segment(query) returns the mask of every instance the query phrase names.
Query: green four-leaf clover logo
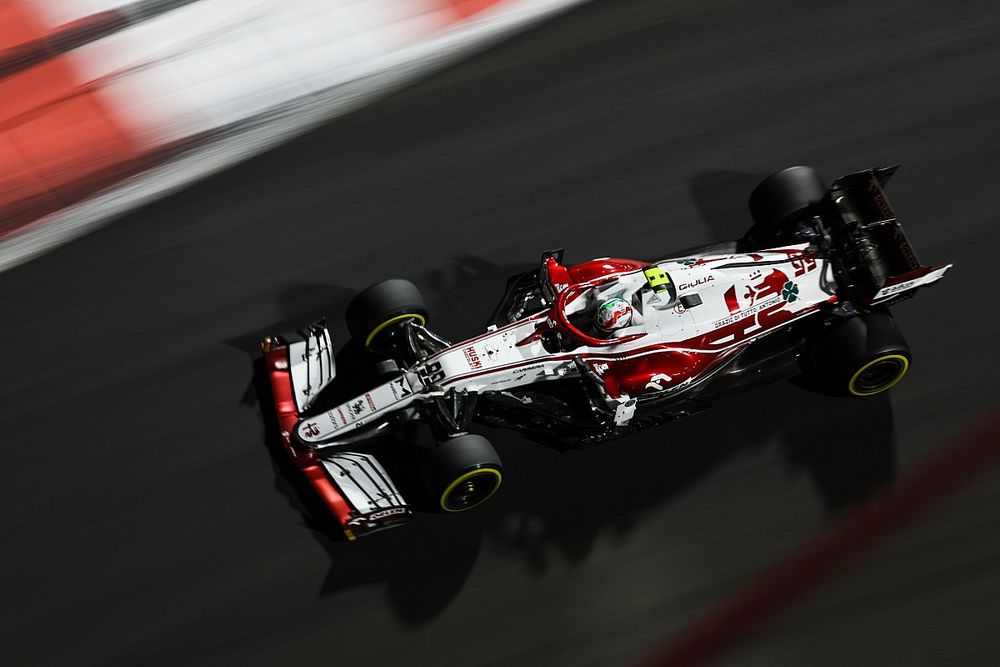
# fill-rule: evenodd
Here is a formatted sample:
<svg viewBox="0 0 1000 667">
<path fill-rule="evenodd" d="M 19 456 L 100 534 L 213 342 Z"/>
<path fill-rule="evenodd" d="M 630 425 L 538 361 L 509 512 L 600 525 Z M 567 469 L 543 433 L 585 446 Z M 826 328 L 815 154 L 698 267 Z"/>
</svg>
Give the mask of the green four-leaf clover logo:
<svg viewBox="0 0 1000 667">
<path fill-rule="evenodd" d="M 785 284 L 782 290 L 782 297 L 785 301 L 790 303 L 793 302 L 799 298 L 798 294 L 799 290 L 798 285 L 788 280 Z"/>
</svg>

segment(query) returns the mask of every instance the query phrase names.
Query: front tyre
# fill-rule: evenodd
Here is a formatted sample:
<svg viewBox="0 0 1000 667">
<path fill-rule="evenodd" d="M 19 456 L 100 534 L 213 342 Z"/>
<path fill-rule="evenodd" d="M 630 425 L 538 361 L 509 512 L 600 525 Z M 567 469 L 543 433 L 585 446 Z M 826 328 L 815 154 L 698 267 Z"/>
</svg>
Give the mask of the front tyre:
<svg viewBox="0 0 1000 667">
<path fill-rule="evenodd" d="M 391 350 L 391 334 L 404 322 L 413 321 L 421 325 L 427 324 L 428 310 L 422 295 L 413 283 L 402 279 L 389 279 L 370 286 L 355 297 L 349 304 L 346 311 L 346 321 L 350 335 L 367 350 L 378 353 L 384 353 Z"/>
<path fill-rule="evenodd" d="M 475 434 L 465 434 L 444 441 L 431 451 L 425 462 L 424 479 L 427 492 L 441 510 L 448 512 L 466 511 L 483 503 L 497 491 L 502 481 L 502 466 L 496 451 L 486 438 Z"/>
<path fill-rule="evenodd" d="M 876 312 L 852 318 L 838 325 L 828 332 L 820 350 L 819 369 L 824 384 L 834 393 L 847 396 L 871 396 L 888 390 L 900 382 L 908 372 L 911 362 L 911 355 L 908 345 L 888 312 Z"/>
</svg>

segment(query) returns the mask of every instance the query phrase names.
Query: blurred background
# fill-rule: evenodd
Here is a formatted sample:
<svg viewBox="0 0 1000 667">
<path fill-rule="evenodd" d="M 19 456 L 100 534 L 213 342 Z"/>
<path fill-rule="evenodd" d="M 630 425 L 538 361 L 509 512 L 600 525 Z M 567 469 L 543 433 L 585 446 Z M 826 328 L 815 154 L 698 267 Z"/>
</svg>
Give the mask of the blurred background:
<svg viewBox="0 0 1000 667">
<path fill-rule="evenodd" d="M 0 650 L 10 664 L 259 664 L 630 665 L 656 661 L 708 626 L 708 641 L 677 665 L 994 665 L 1000 658 L 1000 513 L 995 434 L 979 427 L 998 405 L 996 342 L 1000 314 L 992 288 L 998 232 L 994 182 L 1000 154 L 1000 7 L 988 2 L 763 2 L 752 0 L 308 0 L 0 0 L 0 316 L 7 345 L 0 391 L 0 582 Z M 956 263 L 941 284 L 893 310 L 914 352 L 913 370 L 890 394 L 865 400 L 830 399 L 781 383 L 724 401 L 708 412 L 594 449 L 559 454 L 501 430 L 488 433 L 504 460 L 506 485 L 485 507 L 458 517 L 421 514 L 413 525 L 344 543 L 267 446 L 251 365 L 261 334 L 327 315 L 338 345 L 348 340 L 342 309 L 357 290 L 388 276 L 409 277 L 425 291 L 439 332 L 455 340 L 481 331 L 510 274 L 533 267 L 543 249 L 565 246 L 568 263 L 600 256 L 663 257 L 680 248 L 738 237 L 749 223 L 745 198 L 761 177 L 791 164 L 813 164 L 829 179 L 873 165 L 903 164 L 887 192 L 924 264 Z M 718 612 L 755 599 L 742 616 Z M 890 501 L 893 512 L 864 523 Z"/>
</svg>

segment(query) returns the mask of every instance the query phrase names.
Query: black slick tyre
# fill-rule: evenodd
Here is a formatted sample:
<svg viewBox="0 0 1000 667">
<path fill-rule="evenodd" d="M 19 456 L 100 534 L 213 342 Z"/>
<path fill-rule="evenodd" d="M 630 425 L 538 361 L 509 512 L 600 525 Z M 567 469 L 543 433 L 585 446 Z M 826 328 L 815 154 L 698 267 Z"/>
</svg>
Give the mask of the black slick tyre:
<svg viewBox="0 0 1000 667">
<path fill-rule="evenodd" d="M 841 323 L 828 332 L 820 350 L 818 370 L 823 384 L 831 393 L 847 396 L 871 396 L 888 390 L 900 382 L 908 372 L 912 358 L 909 348 L 889 312 L 876 312 L 852 318 Z"/>
<path fill-rule="evenodd" d="M 468 510 L 481 504 L 496 492 L 502 481 L 502 466 L 496 451 L 486 438 L 474 433 L 457 436 L 443 442 L 430 452 L 424 464 L 424 483 L 428 495 L 438 509 L 448 512 L 459 512 Z"/>
<path fill-rule="evenodd" d="M 826 183 L 815 169 L 805 166 L 793 166 L 778 172 L 765 179 L 751 192 L 748 203 L 754 225 L 749 235 L 760 247 L 781 240 L 782 234 L 793 224 L 796 217 L 801 215 L 824 197 L 827 191 Z"/>
<path fill-rule="evenodd" d="M 346 309 L 346 320 L 348 329 L 352 337 L 366 349 L 375 352 L 385 352 L 388 348 L 387 339 L 396 325 L 411 320 L 421 325 L 427 324 L 428 311 L 425 301 L 416 286 L 407 280 L 399 279 L 390 279 L 372 285 L 353 298 Z"/>
</svg>

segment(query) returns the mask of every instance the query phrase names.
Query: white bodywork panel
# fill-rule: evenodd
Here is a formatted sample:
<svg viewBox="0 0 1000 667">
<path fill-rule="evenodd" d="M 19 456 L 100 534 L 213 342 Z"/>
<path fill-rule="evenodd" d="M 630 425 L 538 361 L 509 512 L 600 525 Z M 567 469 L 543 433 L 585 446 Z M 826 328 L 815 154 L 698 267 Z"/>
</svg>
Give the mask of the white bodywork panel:
<svg viewBox="0 0 1000 667">
<path fill-rule="evenodd" d="M 324 323 L 321 322 L 301 332 L 302 339 L 288 344 L 289 370 L 294 398 L 300 413 L 309 407 L 323 388 L 335 377 L 335 367 L 334 356 L 330 334 Z"/>
<path fill-rule="evenodd" d="M 903 292 L 934 283 L 941 279 L 953 265 L 949 264 L 934 268 L 923 276 L 886 286 L 879 290 L 872 299 L 872 303 L 877 303 L 899 294 Z"/>
<path fill-rule="evenodd" d="M 388 412 L 406 407 L 420 396 L 424 386 L 415 372 L 407 372 L 351 400 L 321 414 L 302 420 L 297 427 L 297 434 L 302 441 L 311 444 L 316 444 L 338 437 L 342 437 L 354 429 L 364 426 Z"/>
<path fill-rule="evenodd" d="M 323 457 L 320 461 L 330 477 L 352 506 L 363 514 L 369 514 L 373 512 L 407 505 L 404 499 L 376 459 L 371 455 L 354 452 L 339 452 Z"/>
<path fill-rule="evenodd" d="M 833 283 L 828 264 L 807 251 L 808 243 L 755 253 L 664 260 L 656 263 L 666 271 L 677 289 L 677 299 L 665 302 L 651 290 L 642 290 L 647 281 L 642 270 L 623 272 L 613 281 L 583 292 L 565 305 L 568 316 L 584 314 L 606 299 L 616 296 L 632 300 L 635 315 L 631 325 L 612 334 L 618 339 L 643 334 L 637 339 L 599 347 L 583 345 L 568 352 L 546 350 L 538 333 L 547 326 L 548 310 L 449 347 L 411 368 L 402 375 L 324 413 L 302 420 L 296 431 L 302 441 L 315 445 L 341 438 L 419 400 L 429 400 L 451 390 L 472 393 L 502 391 L 538 382 L 578 375 L 575 359 L 584 359 L 601 372 L 602 361 L 610 362 L 677 350 L 716 357 L 771 330 L 777 316 L 783 324 L 815 312 L 820 304 L 837 300 L 825 285 Z M 672 391 L 691 384 L 691 378 L 658 373 L 650 375 L 647 387 L 659 391 Z M 625 397 L 615 415 L 616 421 L 627 422 L 636 406 Z M 685 308 L 680 303 L 682 297 L 698 296 L 700 304 Z"/>
</svg>

